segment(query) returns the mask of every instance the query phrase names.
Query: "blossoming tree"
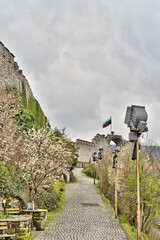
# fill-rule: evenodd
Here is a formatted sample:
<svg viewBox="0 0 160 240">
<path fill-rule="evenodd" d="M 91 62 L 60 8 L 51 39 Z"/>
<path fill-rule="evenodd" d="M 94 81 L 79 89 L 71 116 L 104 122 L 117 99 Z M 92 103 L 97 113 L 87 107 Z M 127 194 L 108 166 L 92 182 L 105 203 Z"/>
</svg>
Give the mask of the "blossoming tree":
<svg viewBox="0 0 160 240">
<path fill-rule="evenodd" d="M 57 177 L 57 175 L 69 169 L 72 165 L 73 161 L 74 153 L 68 148 L 66 139 L 63 137 L 58 137 L 55 133 L 51 128 L 48 123 L 45 126 L 38 130 L 32 129 L 25 133 L 24 144 L 24 157 L 17 162 L 18 166 L 21 170 L 24 176 L 28 180 L 29 188 L 33 192 L 33 196 L 38 193 L 38 190 L 42 188 L 46 182 L 51 180 Z"/>
</svg>

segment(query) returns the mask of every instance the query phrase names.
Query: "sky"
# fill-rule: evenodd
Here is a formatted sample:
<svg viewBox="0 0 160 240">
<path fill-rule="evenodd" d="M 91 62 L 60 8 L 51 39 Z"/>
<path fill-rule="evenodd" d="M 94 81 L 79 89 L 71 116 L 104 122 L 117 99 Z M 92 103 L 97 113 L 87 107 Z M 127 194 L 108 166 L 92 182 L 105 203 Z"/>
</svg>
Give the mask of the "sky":
<svg viewBox="0 0 160 240">
<path fill-rule="evenodd" d="M 127 106 L 136 105 L 145 106 L 148 116 L 148 134 L 144 137 L 153 139 L 155 142 L 160 143 L 160 123 L 159 119 L 160 111 L 160 0 L 154 0 L 45 0 L 0 0 L 0 41 L 15 55 L 15 59 L 26 77 L 32 89 L 34 96 L 39 102 L 45 114 L 50 121 L 53 128 L 56 127 L 60 129 L 66 127 L 66 132 L 69 138 L 74 141 L 78 138 L 90 141 L 97 133 L 104 134 L 110 133 L 110 127 L 102 129 L 102 123 L 111 116 L 113 121 L 112 128 L 116 134 L 120 134 L 126 139 L 128 139 L 129 128 L 124 122 Z"/>
</svg>

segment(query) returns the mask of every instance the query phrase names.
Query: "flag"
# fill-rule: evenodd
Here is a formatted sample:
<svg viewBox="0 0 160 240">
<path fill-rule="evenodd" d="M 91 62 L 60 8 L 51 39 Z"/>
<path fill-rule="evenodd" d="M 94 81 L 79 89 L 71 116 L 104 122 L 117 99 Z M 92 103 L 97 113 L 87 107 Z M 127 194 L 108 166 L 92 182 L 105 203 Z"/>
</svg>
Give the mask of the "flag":
<svg viewBox="0 0 160 240">
<path fill-rule="evenodd" d="M 109 118 L 104 122 L 102 126 L 103 126 L 103 128 L 107 127 L 108 126 L 112 123 L 111 121 L 111 117 Z"/>
</svg>

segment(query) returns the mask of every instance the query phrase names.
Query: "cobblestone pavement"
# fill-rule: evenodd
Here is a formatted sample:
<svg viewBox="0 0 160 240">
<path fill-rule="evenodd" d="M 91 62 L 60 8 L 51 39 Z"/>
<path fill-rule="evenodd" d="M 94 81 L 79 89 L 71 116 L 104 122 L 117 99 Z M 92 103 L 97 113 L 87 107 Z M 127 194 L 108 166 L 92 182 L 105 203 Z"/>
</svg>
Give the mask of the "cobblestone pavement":
<svg viewBox="0 0 160 240">
<path fill-rule="evenodd" d="M 101 196 L 97 192 L 93 185 L 93 179 L 87 177 L 83 174 L 81 172 L 82 169 L 74 169 L 74 174 L 77 178 L 77 182 L 66 185 L 66 202 L 63 211 L 55 215 L 53 221 L 45 231 L 38 236 L 35 240 L 127 240 L 127 239 L 119 223 L 119 221 L 114 219 L 114 213 L 105 205 L 101 199 Z"/>
</svg>

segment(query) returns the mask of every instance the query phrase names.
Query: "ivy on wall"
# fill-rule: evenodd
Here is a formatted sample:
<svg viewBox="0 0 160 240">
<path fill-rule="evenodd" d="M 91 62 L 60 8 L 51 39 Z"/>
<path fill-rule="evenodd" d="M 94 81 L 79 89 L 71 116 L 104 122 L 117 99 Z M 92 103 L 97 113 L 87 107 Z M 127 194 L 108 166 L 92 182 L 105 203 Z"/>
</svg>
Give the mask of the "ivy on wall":
<svg viewBox="0 0 160 240">
<path fill-rule="evenodd" d="M 27 107 L 27 100 L 26 89 L 25 84 L 26 83 L 22 82 L 22 100 L 24 107 Z"/>
<path fill-rule="evenodd" d="M 19 102 L 20 108 L 20 109 L 17 115 L 16 113 L 16 118 L 21 126 L 22 124 L 24 130 L 30 129 L 33 127 L 35 127 L 37 129 L 41 128 L 47 120 L 37 100 L 35 100 L 33 96 L 30 95 L 30 96 L 27 100 L 26 87 L 24 82 L 22 82 L 22 91 L 20 103 Z"/>
</svg>

